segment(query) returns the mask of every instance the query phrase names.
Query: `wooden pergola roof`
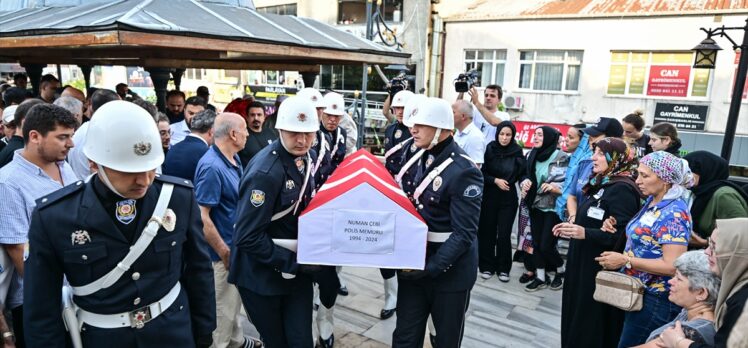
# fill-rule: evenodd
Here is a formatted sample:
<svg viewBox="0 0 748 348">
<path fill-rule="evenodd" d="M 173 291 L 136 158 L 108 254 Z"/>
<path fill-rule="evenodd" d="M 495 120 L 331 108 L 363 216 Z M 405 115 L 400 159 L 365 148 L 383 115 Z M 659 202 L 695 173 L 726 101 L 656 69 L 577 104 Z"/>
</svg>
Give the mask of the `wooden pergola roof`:
<svg viewBox="0 0 748 348">
<path fill-rule="evenodd" d="M 303 72 L 319 72 L 319 64 L 406 64 L 410 55 L 380 45 L 312 19 L 259 13 L 252 9 L 200 2 L 192 0 L 120 0 L 69 7 L 47 7 L 0 13 L 0 62 L 16 62 L 26 64 L 73 64 L 82 66 L 105 65 L 181 68 L 295 70 Z"/>
</svg>

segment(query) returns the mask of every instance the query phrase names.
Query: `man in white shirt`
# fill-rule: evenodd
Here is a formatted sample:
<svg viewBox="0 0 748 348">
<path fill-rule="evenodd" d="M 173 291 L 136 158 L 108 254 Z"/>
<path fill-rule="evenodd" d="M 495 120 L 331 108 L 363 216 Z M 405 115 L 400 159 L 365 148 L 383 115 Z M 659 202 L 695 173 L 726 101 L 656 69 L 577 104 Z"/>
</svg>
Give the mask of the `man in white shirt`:
<svg viewBox="0 0 748 348">
<path fill-rule="evenodd" d="M 84 123 L 76 130 L 72 140 L 75 145 L 70 151 L 67 159 L 74 172 L 79 179 L 82 180 L 86 179 L 91 173 L 88 159 L 84 154 L 82 150 L 86 141 L 89 124 L 88 122 Z M 96 110 L 106 103 L 115 100 L 120 100 L 119 96 L 116 92 L 106 89 L 97 89 L 91 96 L 91 118 L 93 118 Z"/>
<path fill-rule="evenodd" d="M 473 107 L 473 123 L 480 129 L 484 136 L 484 142 L 487 144 L 496 139 L 496 127 L 500 122 L 512 119 L 508 113 L 498 110 L 498 106 L 503 96 L 502 88 L 497 85 L 487 85 L 484 90 L 484 99 L 483 103 L 480 102 L 478 89 L 471 87 L 469 93 Z M 463 93 L 459 93 L 457 100 L 463 100 Z"/>
<path fill-rule="evenodd" d="M 473 106 L 468 102 L 464 100 L 457 100 L 452 106 L 454 118 L 454 124 L 457 131 L 454 136 L 454 140 L 465 152 L 472 160 L 480 166 L 484 161 L 485 144 L 484 140 L 484 136 L 478 128 L 473 122 Z"/>
</svg>

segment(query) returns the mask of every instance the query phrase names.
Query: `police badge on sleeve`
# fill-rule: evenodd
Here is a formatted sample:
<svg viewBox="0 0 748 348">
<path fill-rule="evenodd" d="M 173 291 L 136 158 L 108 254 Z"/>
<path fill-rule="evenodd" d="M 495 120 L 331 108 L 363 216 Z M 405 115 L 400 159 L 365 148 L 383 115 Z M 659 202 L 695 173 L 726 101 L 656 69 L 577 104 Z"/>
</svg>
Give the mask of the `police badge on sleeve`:
<svg viewBox="0 0 748 348">
<path fill-rule="evenodd" d="M 259 207 L 263 205 L 265 201 L 265 194 L 263 191 L 259 190 L 252 190 L 250 200 L 251 204 L 255 207 Z"/>
</svg>

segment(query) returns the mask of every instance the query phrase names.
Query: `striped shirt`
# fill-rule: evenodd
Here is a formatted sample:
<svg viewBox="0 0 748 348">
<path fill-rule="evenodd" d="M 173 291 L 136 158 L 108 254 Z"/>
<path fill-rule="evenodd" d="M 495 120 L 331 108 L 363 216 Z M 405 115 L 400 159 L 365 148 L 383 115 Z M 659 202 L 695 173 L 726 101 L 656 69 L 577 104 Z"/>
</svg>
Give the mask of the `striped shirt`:
<svg viewBox="0 0 748 348">
<path fill-rule="evenodd" d="M 0 196 L 2 200 L 0 208 L 0 244 L 27 244 L 31 215 L 36 205 L 36 200 L 78 180 L 76 175 L 68 163 L 64 161 L 57 162 L 64 185 L 56 181 L 46 174 L 41 168 L 25 159 L 22 155 L 23 149 L 15 151 L 13 160 L 0 170 Z M 22 279 L 15 275 L 8 296 L 7 308 L 13 308 L 22 303 Z M 14 272 L 13 264 L 2 265 L 2 271 L 0 278 L 6 277 Z"/>
</svg>

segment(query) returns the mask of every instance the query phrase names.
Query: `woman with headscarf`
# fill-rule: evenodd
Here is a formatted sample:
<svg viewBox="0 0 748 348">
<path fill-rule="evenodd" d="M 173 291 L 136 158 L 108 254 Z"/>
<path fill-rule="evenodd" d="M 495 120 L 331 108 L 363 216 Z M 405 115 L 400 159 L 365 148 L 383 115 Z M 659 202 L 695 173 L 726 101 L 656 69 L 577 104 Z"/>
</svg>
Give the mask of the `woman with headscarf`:
<svg viewBox="0 0 748 348">
<path fill-rule="evenodd" d="M 686 161 L 664 151 L 656 151 L 642 158 L 637 169 L 638 173 L 636 182 L 643 195 L 648 196 L 643 208 L 631 219 L 626 228 L 627 243 L 623 253 L 608 251 L 604 252 L 596 259 L 603 268 L 610 270 L 620 270 L 627 275 L 638 278 L 645 285 L 642 310 L 626 312 L 624 323 L 618 348 L 637 346 L 644 343 L 652 331 L 673 320 L 682 309 L 668 300 L 669 285 L 668 281 L 675 273 L 674 260 L 687 251 L 688 242 L 692 229 L 691 219 L 685 197 L 692 181 L 691 174 Z"/>
<path fill-rule="evenodd" d="M 481 168 L 484 179 L 484 189 L 478 236 L 479 254 L 479 267 L 482 279 L 489 279 L 494 273 L 498 273 L 499 281 L 508 282 L 512 263 L 511 246 L 510 238 L 518 206 L 516 183 L 524 173 L 526 164 L 522 149 L 515 140 L 516 130 L 515 126 L 509 121 L 504 121 L 497 126 L 496 139 L 487 145 L 484 156 L 484 162 Z"/>
<path fill-rule="evenodd" d="M 603 269 L 594 259 L 604 251 L 614 251 L 621 252 L 623 248 L 622 240 L 627 223 L 640 209 L 640 193 L 634 181 L 634 173 L 638 162 L 634 150 L 626 145 L 625 141 L 615 138 L 604 138 L 596 143 L 593 157 L 593 173 L 588 183 L 583 189 L 585 198 L 579 207 L 575 223 L 564 222 L 553 227 L 554 235 L 564 238 L 570 238 L 567 260 L 567 270 L 562 300 L 561 347 L 572 347 L 603 348 L 617 346 L 623 324 L 623 312 L 609 305 L 595 301 L 593 297 L 596 273 Z M 617 221 L 615 233 L 606 232 L 601 230 L 604 221 L 611 216 Z"/>
<path fill-rule="evenodd" d="M 727 180 L 729 176 L 729 169 L 728 162 L 719 156 L 706 151 L 694 151 L 683 157 L 688 163 L 694 175 L 694 185 L 691 190 L 693 200 L 690 210 L 694 223 L 694 232 L 691 239 L 691 245 L 698 248 L 707 248 L 707 240 L 714 228 L 716 220 L 743 217 L 748 217 L 748 195 L 737 185 Z"/>
<path fill-rule="evenodd" d="M 561 193 L 561 186 L 564 180 L 569 159 L 569 155 L 557 148 L 560 134 L 555 128 L 543 126 L 536 129 L 533 139 L 535 146 L 528 156 L 527 177 L 522 183 L 522 195 L 530 210 L 530 225 L 533 242 L 533 259 L 536 270 L 535 279 L 525 287 L 525 291 L 532 292 L 549 287 L 554 290 L 559 290 L 563 287 L 561 274 L 564 270 L 564 262 L 557 249 L 557 237 L 553 235 L 552 228 L 561 221 L 555 211 L 555 203 L 557 198 Z M 546 277 L 546 272 L 555 273 L 553 281 Z"/>
<path fill-rule="evenodd" d="M 690 348 L 725 347 L 734 334 L 733 328 L 737 325 L 748 299 L 748 235 L 745 231 L 745 227 L 748 223 L 748 218 L 734 218 L 736 219 L 717 220 L 715 229 L 709 239 L 709 245 L 705 252 L 708 256 L 710 269 L 721 278 L 721 284 L 717 298 L 715 316 L 715 325 L 717 332 L 714 338 L 714 345 L 694 342 L 686 337 L 678 322 L 674 328 L 666 329 L 660 337 L 664 342 L 666 347 Z"/>
<path fill-rule="evenodd" d="M 577 208 L 576 204 L 572 207 L 567 205 L 569 195 L 572 191 L 574 185 L 576 184 L 573 179 L 579 169 L 579 165 L 582 160 L 590 159 L 594 153 L 589 143 L 589 135 L 581 131 L 587 126 L 584 124 L 577 124 L 567 130 L 567 153 L 571 154 L 564 182 L 562 188 L 562 193 L 558 198 L 556 202 L 556 212 L 561 220 L 573 222 L 573 218 L 575 217 Z"/>
</svg>

